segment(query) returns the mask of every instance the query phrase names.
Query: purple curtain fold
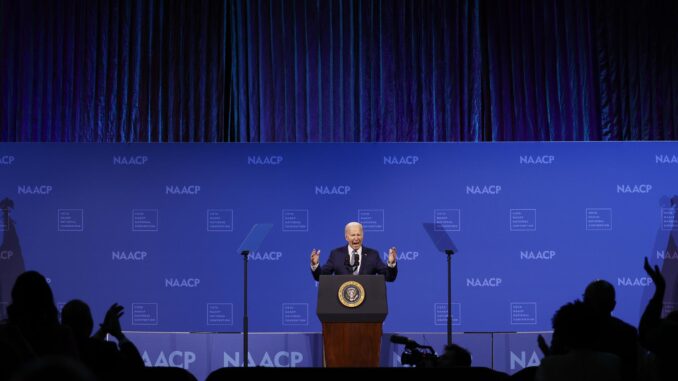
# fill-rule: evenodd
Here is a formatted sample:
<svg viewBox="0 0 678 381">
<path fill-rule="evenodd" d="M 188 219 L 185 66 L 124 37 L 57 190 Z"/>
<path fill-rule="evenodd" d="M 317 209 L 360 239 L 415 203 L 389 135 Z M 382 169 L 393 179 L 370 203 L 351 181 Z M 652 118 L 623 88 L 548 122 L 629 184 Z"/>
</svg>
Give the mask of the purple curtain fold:
<svg viewBox="0 0 678 381">
<path fill-rule="evenodd" d="M 142 1 L 92 0 L 0 0 L 0 138 L 4 141 L 124 142 L 220 141 L 228 138 L 228 95 L 231 88 L 226 4 L 222 1 L 146 0 Z"/>
<path fill-rule="evenodd" d="M 673 0 L 457 0 L 233 0 L 211 1 L 152 0 L 140 1 L 66 0 L 62 1 L 0 0 L 0 140 L 5 141 L 165 142 L 310 142 L 467 141 L 672 140 L 678 136 L 678 3 Z"/>
</svg>

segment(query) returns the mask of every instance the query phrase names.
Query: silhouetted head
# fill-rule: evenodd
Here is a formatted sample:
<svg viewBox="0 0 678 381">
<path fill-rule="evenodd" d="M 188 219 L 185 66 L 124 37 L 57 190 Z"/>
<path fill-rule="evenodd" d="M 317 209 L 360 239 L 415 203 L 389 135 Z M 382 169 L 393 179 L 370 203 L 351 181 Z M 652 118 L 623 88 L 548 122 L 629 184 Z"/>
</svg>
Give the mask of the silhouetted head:
<svg viewBox="0 0 678 381">
<path fill-rule="evenodd" d="M 614 286 L 605 280 L 597 280 L 590 283 L 587 287 L 584 294 L 584 302 L 596 311 L 596 312 L 604 314 L 611 314 L 616 305 L 616 299 Z"/>
<path fill-rule="evenodd" d="M 458 345 L 454 344 L 450 344 L 445 347 L 445 351 L 443 355 L 441 355 L 438 361 L 438 367 L 470 367 L 472 363 L 472 358 L 470 352 L 464 348 Z"/>
<path fill-rule="evenodd" d="M 558 350 L 562 349 L 566 352 L 571 349 L 588 349 L 592 348 L 598 330 L 597 325 L 599 321 L 590 306 L 578 300 L 564 305 L 553 315 L 552 323 L 554 331 L 553 338 L 561 346 Z"/>
<path fill-rule="evenodd" d="M 18 276 L 12 290 L 12 303 L 7 308 L 8 320 L 13 323 L 22 325 L 33 324 L 58 324 L 58 314 L 51 289 L 44 276 L 35 271 L 27 271 Z"/>
<path fill-rule="evenodd" d="M 94 325 L 92 315 L 89 306 L 84 302 L 78 299 L 74 299 L 65 304 L 62 310 L 61 315 L 62 324 L 70 327 L 77 339 L 84 339 L 90 337 Z"/>
</svg>

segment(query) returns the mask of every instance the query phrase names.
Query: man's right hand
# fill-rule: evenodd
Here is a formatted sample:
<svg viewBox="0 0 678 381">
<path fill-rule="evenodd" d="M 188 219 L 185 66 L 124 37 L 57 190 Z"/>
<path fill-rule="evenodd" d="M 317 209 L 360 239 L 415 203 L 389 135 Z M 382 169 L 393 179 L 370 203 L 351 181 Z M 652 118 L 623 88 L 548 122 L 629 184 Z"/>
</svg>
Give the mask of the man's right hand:
<svg viewBox="0 0 678 381">
<path fill-rule="evenodd" d="M 651 278 L 654 283 L 657 290 L 663 293 L 666 288 L 666 283 L 665 279 L 662 274 L 660 269 L 656 264 L 653 268 L 650 264 L 647 257 L 645 257 L 644 262 L 644 268 L 646 272 Z"/>
<path fill-rule="evenodd" d="M 318 249 L 313 249 L 311 255 L 311 266 L 314 266 L 318 265 L 319 261 L 320 250 Z"/>
<path fill-rule="evenodd" d="M 108 310 L 105 315 L 104 322 L 100 326 L 102 330 L 106 333 L 110 334 L 117 339 L 124 336 L 122 333 L 121 327 L 119 319 L 124 313 L 124 308 L 120 304 L 114 303 Z"/>
</svg>

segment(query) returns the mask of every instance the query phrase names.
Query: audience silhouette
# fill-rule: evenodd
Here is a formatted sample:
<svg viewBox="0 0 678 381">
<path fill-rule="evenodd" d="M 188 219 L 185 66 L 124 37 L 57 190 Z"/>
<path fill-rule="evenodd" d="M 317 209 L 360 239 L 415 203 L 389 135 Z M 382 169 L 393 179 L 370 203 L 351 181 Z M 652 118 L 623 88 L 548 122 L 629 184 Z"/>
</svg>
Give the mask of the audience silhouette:
<svg viewBox="0 0 678 381">
<path fill-rule="evenodd" d="M 578 300 L 563 306 L 557 311 L 552 320 L 554 330 L 549 355 L 544 358 L 535 375 L 535 380 L 546 381 L 585 380 L 608 381 L 621 380 L 621 362 L 618 356 L 610 353 L 599 352 L 595 350 L 597 340 L 596 335 L 601 328 L 602 323 L 591 306 Z"/>
<path fill-rule="evenodd" d="M 447 372 L 451 378 L 472 381 L 476 380 L 481 381 L 505 380 L 509 378 L 508 374 L 484 367 L 472 367 L 472 358 L 471 354 L 467 349 L 455 344 L 445 345 L 445 350 L 443 354 L 438 357 L 435 367 L 440 368 L 449 368 Z"/>
<path fill-rule="evenodd" d="M 11 381 L 97 381 L 97 378 L 81 363 L 71 358 L 60 356 L 48 356 L 36 359 L 18 372 L 12 377 Z"/>
<path fill-rule="evenodd" d="M 644 261 L 644 269 L 655 285 L 655 293 L 649 301 L 641 318 L 638 330 L 629 324 L 611 315 L 616 305 L 614 286 L 605 281 L 597 280 L 589 284 L 584 294 L 584 302 L 578 301 L 567 304 L 557 311 L 553 319 L 554 332 L 551 346 L 547 345 L 543 337 L 539 336 L 538 344 L 545 356 L 534 379 L 541 380 L 590 379 L 600 380 L 607 379 L 660 381 L 676 380 L 678 373 L 678 320 L 678 311 L 671 312 L 665 318 L 661 317 L 666 287 L 666 281 L 658 265 L 651 266 L 647 257 Z"/>
<path fill-rule="evenodd" d="M 88 305 L 80 300 L 74 300 L 66 304 L 62 311 L 62 324 L 60 324 L 51 288 L 44 276 L 35 271 L 27 271 L 18 276 L 12 290 L 11 296 L 12 302 L 7 308 L 7 319 L 0 326 L 0 381 L 9 380 L 67 379 L 80 380 L 113 380 L 138 377 L 144 367 L 144 362 L 136 347 L 125 336 L 122 332 L 119 319 L 123 313 L 123 307 L 114 303 L 107 312 L 103 322 L 96 334 L 90 337 L 93 327 L 93 319 Z M 104 340 L 109 334 L 117 340 L 118 344 Z"/>
<path fill-rule="evenodd" d="M 666 287 L 666 281 L 658 266 L 652 267 L 646 256 L 644 264 L 644 268 L 655 284 L 655 292 L 648 303 L 639 323 L 640 344 L 652 353 L 646 371 L 648 373 L 645 379 L 666 381 L 675 380 L 678 376 L 678 332 L 678 311 L 671 312 L 663 320 L 661 316 Z"/>
<path fill-rule="evenodd" d="M 616 293 L 613 285 L 604 280 L 597 280 L 590 283 L 587 287 L 584 294 L 584 303 L 588 305 L 594 314 L 593 318 L 597 320 L 598 331 L 594 333 L 595 342 L 593 348 L 598 351 L 615 354 L 620 358 L 622 365 L 622 379 L 628 381 L 637 380 L 637 360 L 639 349 L 638 334 L 636 328 L 618 318 L 611 315 L 616 306 Z"/>
<path fill-rule="evenodd" d="M 109 308 L 97 331 L 93 336 L 94 322 L 89 306 L 80 299 L 71 300 L 63 307 L 60 325 L 52 292 L 46 278 L 36 271 L 26 271 L 17 277 L 11 292 L 11 303 L 7 308 L 7 319 L 0 326 L 0 380 L 46 380 L 69 379 L 87 381 L 93 380 L 144 379 L 159 376 L 166 379 L 196 380 L 186 369 L 145 369 L 143 360 L 136 346 L 123 334 L 120 323 L 125 308 L 115 303 Z M 645 257 L 644 269 L 655 284 L 655 292 L 645 308 L 638 329 L 611 315 L 617 304 L 614 286 L 605 280 L 592 281 L 587 287 L 581 300 L 565 304 L 555 313 L 552 320 L 554 330 L 550 346 L 540 334 L 538 344 L 545 356 L 539 367 L 529 367 L 515 374 L 510 379 L 548 381 L 575 380 L 618 381 L 636 380 L 663 381 L 675 380 L 678 371 L 678 311 L 674 311 L 662 318 L 663 302 L 666 290 L 666 281 L 658 266 L 652 266 Z M 457 345 L 449 345 L 438 359 L 437 366 L 451 368 L 452 375 L 471 380 L 507 379 L 509 375 L 486 368 L 475 368 L 469 351 Z M 219 379 L 223 374 L 216 370 L 207 379 Z M 117 343 L 106 340 L 107 335 L 114 337 Z"/>
<path fill-rule="evenodd" d="M 445 351 L 438 359 L 438 367 L 448 368 L 449 367 L 470 367 L 472 363 L 472 358 L 470 352 L 464 348 L 458 345 L 454 344 L 450 344 L 445 347 Z"/>
<path fill-rule="evenodd" d="M 0 357 L 4 361 L 0 361 L 0 377 L 7 380 L 10 375 L 33 360 L 43 356 L 58 355 L 78 359 L 78 353 L 75 341 L 71 331 L 61 326 L 58 320 L 58 312 L 54 302 L 52 291 L 44 276 L 34 271 L 27 271 L 18 276 L 11 292 L 12 303 L 7 307 L 8 320 L 0 326 Z"/>
<path fill-rule="evenodd" d="M 89 306 L 83 301 L 76 299 L 67 303 L 62 310 L 62 324 L 72 329 L 83 362 L 99 379 L 110 380 L 120 379 L 137 372 L 144 367 L 143 360 L 137 348 L 122 332 L 119 320 L 123 313 L 123 307 L 115 303 L 109 308 L 99 329 L 94 335 L 90 337 L 93 327 L 93 320 Z M 105 340 L 108 333 L 117 340 L 118 344 Z"/>
</svg>

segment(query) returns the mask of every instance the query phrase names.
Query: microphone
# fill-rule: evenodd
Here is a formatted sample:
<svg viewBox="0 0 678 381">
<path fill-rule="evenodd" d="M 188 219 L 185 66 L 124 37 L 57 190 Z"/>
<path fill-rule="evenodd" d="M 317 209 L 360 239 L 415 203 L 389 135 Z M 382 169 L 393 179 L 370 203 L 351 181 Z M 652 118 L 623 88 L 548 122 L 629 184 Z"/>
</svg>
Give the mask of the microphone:
<svg viewBox="0 0 678 381">
<path fill-rule="evenodd" d="M 354 269 L 357 269 L 359 267 L 360 263 L 360 255 L 356 252 L 355 251 L 353 255 L 354 261 Z"/>
<path fill-rule="evenodd" d="M 390 337 L 390 338 L 391 343 L 398 344 L 402 344 L 409 348 L 415 348 L 419 346 L 419 344 L 412 340 L 406 337 L 395 334 Z"/>
</svg>

